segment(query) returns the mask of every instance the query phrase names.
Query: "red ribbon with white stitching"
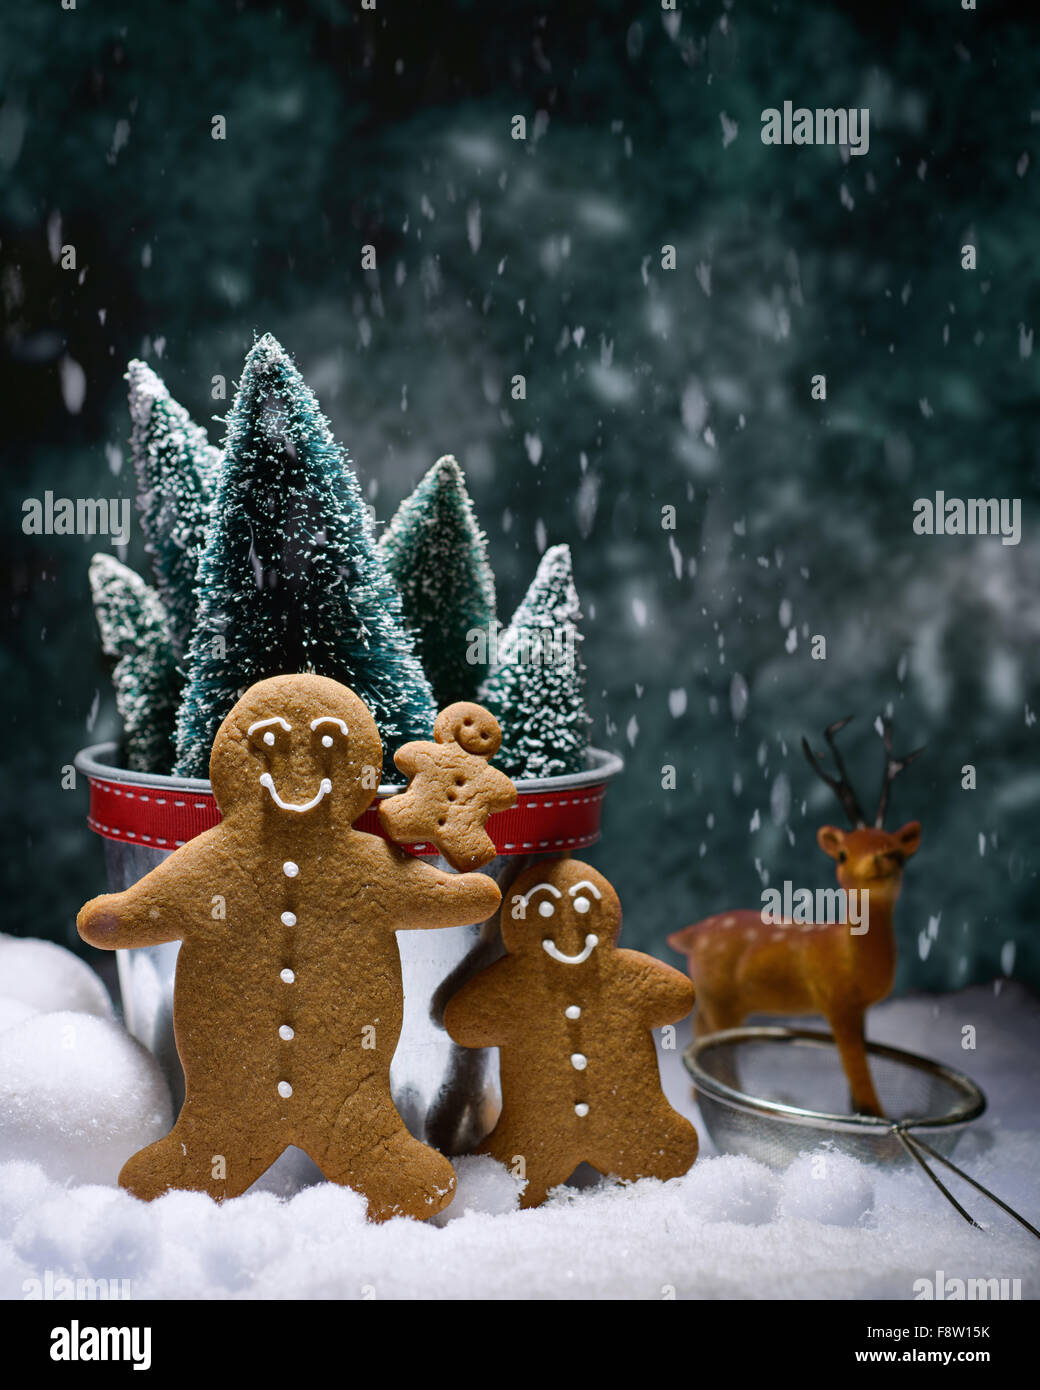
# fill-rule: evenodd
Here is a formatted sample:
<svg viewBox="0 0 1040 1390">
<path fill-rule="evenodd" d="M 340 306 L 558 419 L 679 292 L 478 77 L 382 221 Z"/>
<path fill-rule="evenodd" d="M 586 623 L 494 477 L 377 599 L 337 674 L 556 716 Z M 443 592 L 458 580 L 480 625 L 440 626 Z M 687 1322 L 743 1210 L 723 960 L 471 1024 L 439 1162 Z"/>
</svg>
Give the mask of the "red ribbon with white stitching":
<svg viewBox="0 0 1040 1390">
<path fill-rule="evenodd" d="M 170 851 L 220 822 L 222 816 L 211 792 L 184 792 L 89 775 L 90 792 L 89 827 L 104 838 Z M 585 848 L 598 840 L 605 783 L 565 790 L 520 794 L 515 807 L 491 815 L 486 826 L 500 856 L 533 853 L 566 853 Z M 374 806 L 365 811 L 356 823 L 357 829 L 388 838 Z M 401 846 L 416 854 L 432 858 L 439 853 L 433 844 Z"/>
</svg>

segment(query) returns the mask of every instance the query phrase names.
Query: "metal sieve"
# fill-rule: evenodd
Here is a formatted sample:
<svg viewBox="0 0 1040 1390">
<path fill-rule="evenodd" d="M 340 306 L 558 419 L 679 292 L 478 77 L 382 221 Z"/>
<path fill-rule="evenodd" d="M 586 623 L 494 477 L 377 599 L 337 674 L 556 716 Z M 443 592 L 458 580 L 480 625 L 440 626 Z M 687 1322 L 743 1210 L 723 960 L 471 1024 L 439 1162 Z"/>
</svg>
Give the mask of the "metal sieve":
<svg viewBox="0 0 1040 1390">
<path fill-rule="evenodd" d="M 775 1168 L 785 1167 L 803 1152 L 825 1143 L 863 1162 L 887 1163 L 913 1160 L 968 1222 L 977 1225 L 927 1163 L 928 1157 L 950 1169 L 1040 1238 L 1040 1232 L 999 1198 L 949 1160 L 965 1126 L 985 1112 L 986 1100 L 980 1088 L 966 1075 L 930 1059 L 890 1046 L 866 1043 L 872 1074 L 886 1117 L 847 1113 L 848 1084 L 831 1034 L 805 1029 L 759 1026 L 727 1030 L 693 1041 L 682 1058 L 694 1081 L 701 1117 L 718 1151 L 744 1154 Z"/>
</svg>

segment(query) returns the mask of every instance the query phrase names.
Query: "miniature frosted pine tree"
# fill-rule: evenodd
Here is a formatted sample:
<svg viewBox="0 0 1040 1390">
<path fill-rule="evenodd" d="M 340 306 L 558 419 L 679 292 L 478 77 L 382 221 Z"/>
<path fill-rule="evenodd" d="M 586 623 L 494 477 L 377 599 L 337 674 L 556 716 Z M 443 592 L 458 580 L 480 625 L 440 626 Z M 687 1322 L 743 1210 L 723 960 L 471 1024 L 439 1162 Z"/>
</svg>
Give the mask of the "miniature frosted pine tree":
<svg viewBox="0 0 1040 1390">
<path fill-rule="evenodd" d="M 378 551 L 371 522 L 346 453 L 334 441 L 317 402 L 277 340 L 266 334 L 250 350 L 227 422 L 225 457 L 209 537 L 199 566 L 199 615 L 189 648 L 184 698 L 177 718 L 177 774 L 205 775 L 214 734 L 241 691 L 256 681 L 278 673 L 312 672 L 345 682 L 368 704 L 384 741 L 385 771 L 393 776 L 392 754 L 401 743 L 430 736 L 434 711 L 430 688 L 402 622 L 400 598 Z"/>
<path fill-rule="evenodd" d="M 495 582 L 487 557 L 487 540 L 481 530 L 460 468 L 453 456 L 444 456 L 430 468 L 411 495 L 403 501 L 380 542 L 386 565 L 401 594 L 404 620 L 412 634 L 439 709 L 461 700 L 472 700 L 487 671 L 487 665 L 470 659 L 481 647 L 470 634 L 482 634 L 485 653 L 495 613 Z"/>
<path fill-rule="evenodd" d="M 134 359 L 128 365 L 129 405 L 132 424 L 130 451 L 138 485 L 138 502 L 145 539 L 159 594 L 167 611 L 175 654 L 181 659 L 187 647 L 197 608 L 196 583 L 198 562 L 206 539 L 221 462 L 221 452 L 210 445 L 204 430 L 193 422 L 185 409 L 171 398 L 162 380 L 143 362 Z"/>
<path fill-rule="evenodd" d="M 172 734 L 180 682 L 177 674 L 166 613 L 158 594 L 134 572 L 107 553 L 94 554 L 89 565 L 89 578 L 104 654 L 116 660 L 112 675 L 117 708 L 123 723 L 125 758 L 130 770 L 168 774 L 173 758 Z"/>
<path fill-rule="evenodd" d="M 506 630 L 498 638 L 497 662 L 482 686 L 478 698 L 497 718 L 503 730 L 502 747 L 494 762 L 512 777 L 545 777 L 585 770 L 589 719 L 584 702 L 585 668 L 578 649 L 582 639 L 577 627 L 582 614 L 573 580 L 570 547 L 560 544 L 545 551 L 532 582 Z"/>
</svg>

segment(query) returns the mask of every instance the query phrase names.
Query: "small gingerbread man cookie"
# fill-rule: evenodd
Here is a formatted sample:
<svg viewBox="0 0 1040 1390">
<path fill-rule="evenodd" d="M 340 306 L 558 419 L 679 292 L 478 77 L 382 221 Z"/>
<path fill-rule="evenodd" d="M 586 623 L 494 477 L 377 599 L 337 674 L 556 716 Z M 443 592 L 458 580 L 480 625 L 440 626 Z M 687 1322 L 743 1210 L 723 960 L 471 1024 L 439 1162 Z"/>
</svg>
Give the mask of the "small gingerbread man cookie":
<svg viewBox="0 0 1040 1390">
<path fill-rule="evenodd" d="M 511 1167 L 522 1157 L 527 1184 L 521 1206 L 537 1206 L 584 1161 L 603 1173 L 630 1180 L 650 1176 L 666 1179 L 685 1173 L 699 1151 L 696 1130 L 664 1099 L 651 1029 L 683 1019 L 693 1008 L 694 990 L 686 976 L 652 957 L 615 946 L 621 923 L 621 905 L 610 883 L 591 866 L 571 858 L 535 863 L 518 878 L 500 913 L 506 956 L 466 983 L 448 1003 L 443 1021 L 450 1036 L 465 1047 L 499 1047 L 503 1105 L 498 1123 L 479 1149 Z"/>
<path fill-rule="evenodd" d="M 492 860 L 497 850 L 485 827 L 489 815 L 515 805 L 517 790 L 506 774 L 488 764 L 501 744 L 501 730 L 495 717 L 476 703 L 458 702 L 440 712 L 434 725 L 434 742 L 413 742 L 400 747 L 395 756 L 395 766 L 411 780 L 407 791 L 381 802 L 378 812 L 390 838 L 399 843 L 432 843 L 458 871 L 474 870 Z"/>
</svg>

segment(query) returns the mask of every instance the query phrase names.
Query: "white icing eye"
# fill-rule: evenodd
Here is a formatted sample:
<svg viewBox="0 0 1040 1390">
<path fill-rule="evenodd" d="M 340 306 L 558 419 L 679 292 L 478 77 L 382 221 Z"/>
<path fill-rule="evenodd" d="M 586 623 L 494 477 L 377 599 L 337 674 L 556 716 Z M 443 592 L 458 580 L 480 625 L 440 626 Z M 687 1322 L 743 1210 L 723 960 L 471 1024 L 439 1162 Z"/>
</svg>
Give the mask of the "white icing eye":
<svg viewBox="0 0 1040 1390">
<path fill-rule="evenodd" d="M 324 748 L 332 748 L 334 740 L 331 735 L 325 734 L 321 741 Z"/>
<path fill-rule="evenodd" d="M 590 910 L 591 904 L 589 899 L 584 896 L 579 896 L 574 899 L 573 906 L 575 911 L 580 914 L 585 914 Z"/>
<path fill-rule="evenodd" d="M 545 900 L 539 906 L 539 913 L 543 918 L 548 918 L 554 915 L 555 907 L 551 901 Z"/>
<path fill-rule="evenodd" d="M 273 746 L 275 742 L 275 734 L 269 730 L 264 734 L 263 739 L 266 746 Z"/>
</svg>

